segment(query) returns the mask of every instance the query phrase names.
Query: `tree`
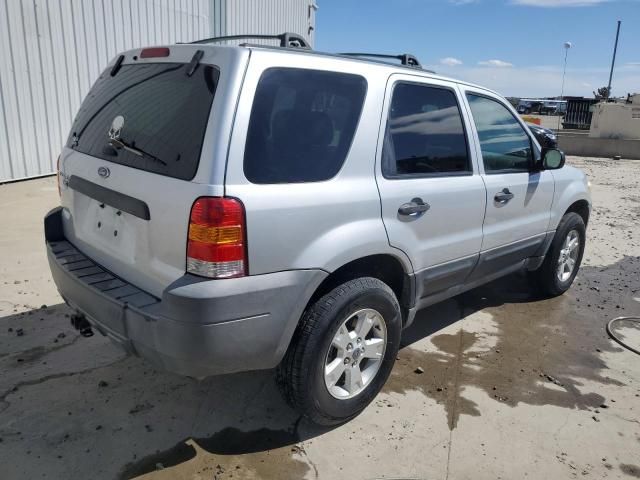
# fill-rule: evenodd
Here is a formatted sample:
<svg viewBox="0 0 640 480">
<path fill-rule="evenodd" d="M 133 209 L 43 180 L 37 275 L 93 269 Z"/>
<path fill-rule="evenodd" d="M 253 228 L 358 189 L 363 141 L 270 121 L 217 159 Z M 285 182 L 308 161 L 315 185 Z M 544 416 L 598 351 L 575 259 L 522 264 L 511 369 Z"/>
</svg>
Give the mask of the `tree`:
<svg viewBox="0 0 640 480">
<path fill-rule="evenodd" d="M 609 98 L 610 92 L 609 87 L 605 86 L 597 89 L 597 93 L 595 90 L 593 93 L 596 100 L 604 100 Z"/>
</svg>

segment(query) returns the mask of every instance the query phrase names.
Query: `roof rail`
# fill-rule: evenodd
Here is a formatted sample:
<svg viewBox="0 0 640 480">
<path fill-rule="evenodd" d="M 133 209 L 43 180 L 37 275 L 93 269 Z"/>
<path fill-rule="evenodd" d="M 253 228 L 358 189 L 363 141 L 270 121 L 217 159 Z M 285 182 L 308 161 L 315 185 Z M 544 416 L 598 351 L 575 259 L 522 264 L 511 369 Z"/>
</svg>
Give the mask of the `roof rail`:
<svg viewBox="0 0 640 480">
<path fill-rule="evenodd" d="M 415 56 L 407 53 L 403 54 L 393 55 L 384 54 L 368 53 L 341 53 L 338 55 L 361 57 L 365 57 L 387 59 L 393 59 L 400 60 L 402 65 L 414 67 L 421 68 L 421 64 Z"/>
<path fill-rule="evenodd" d="M 280 41 L 280 47 L 291 48 L 291 47 L 298 48 L 310 49 L 308 42 L 300 35 L 293 33 L 286 32 L 281 34 L 264 35 L 258 34 L 248 34 L 214 37 L 198 40 L 189 43 L 194 44 L 204 44 L 230 40 L 251 39 L 276 39 Z"/>
</svg>

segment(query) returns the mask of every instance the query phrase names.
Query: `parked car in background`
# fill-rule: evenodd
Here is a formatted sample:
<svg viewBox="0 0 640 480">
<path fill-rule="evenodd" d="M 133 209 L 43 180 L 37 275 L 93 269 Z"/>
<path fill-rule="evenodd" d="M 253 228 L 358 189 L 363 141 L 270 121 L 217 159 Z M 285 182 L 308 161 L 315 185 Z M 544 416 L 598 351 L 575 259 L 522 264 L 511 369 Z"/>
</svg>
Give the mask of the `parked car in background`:
<svg viewBox="0 0 640 480">
<path fill-rule="evenodd" d="M 540 108 L 540 115 L 565 115 L 567 105 L 567 101 L 553 100 L 545 100 Z"/>
<path fill-rule="evenodd" d="M 541 101 L 528 100 L 522 99 L 519 103 L 517 109 L 518 113 L 523 114 L 536 114 L 540 113 L 540 109 L 542 108 L 543 102 Z"/>
<path fill-rule="evenodd" d="M 559 115 L 565 115 L 567 105 L 567 101 L 561 100 L 535 99 L 524 98 L 519 100 L 516 110 L 521 114 Z"/>
<path fill-rule="evenodd" d="M 557 137 L 554 131 L 536 124 L 528 122 L 525 122 L 527 126 L 536 138 L 541 147 L 551 149 L 558 149 Z"/>
<path fill-rule="evenodd" d="M 45 216 L 46 249 L 53 278 L 62 298 L 77 312 L 72 323 L 87 336 L 95 329 L 129 352 L 145 358 L 160 368 L 195 377 L 277 367 L 277 382 L 287 401 L 313 422 L 330 426 L 344 422 L 359 414 L 381 390 L 396 360 L 403 329 L 412 324 L 418 310 L 517 270 L 529 270 L 533 287 L 550 296 L 569 290 L 581 264 L 591 203 L 585 174 L 565 164 L 562 152 L 532 142 L 532 131 L 503 97 L 488 89 L 423 71 L 414 56 L 399 55 L 402 65 L 366 60 L 354 54 L 335 55 L 310 51 L 300 37 L 280 35 L 281 47 L 215 45 L 216 38 L 196 43 L 129 50 L 113 60 L 95 83 L 78 112 L 59 160 L 60 206 Z"/>
</svg>

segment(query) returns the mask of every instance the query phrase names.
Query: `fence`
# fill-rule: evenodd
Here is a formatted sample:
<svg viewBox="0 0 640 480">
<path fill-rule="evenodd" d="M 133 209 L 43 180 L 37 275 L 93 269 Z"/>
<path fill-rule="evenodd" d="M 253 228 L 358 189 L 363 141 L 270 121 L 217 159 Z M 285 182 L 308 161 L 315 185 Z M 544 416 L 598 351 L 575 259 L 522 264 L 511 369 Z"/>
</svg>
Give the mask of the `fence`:
<svg viewBox="0 0 640 480">
<path fill-rule="evenodd" d="M 564 129 L 574 129 L 589 130 L 591 124 L 592 114 L 592 105 L 598 102 L 596 99 L 573 99 L 568 100 L 566 113 L 564 117 L 563 126 Z"/>
</svg>

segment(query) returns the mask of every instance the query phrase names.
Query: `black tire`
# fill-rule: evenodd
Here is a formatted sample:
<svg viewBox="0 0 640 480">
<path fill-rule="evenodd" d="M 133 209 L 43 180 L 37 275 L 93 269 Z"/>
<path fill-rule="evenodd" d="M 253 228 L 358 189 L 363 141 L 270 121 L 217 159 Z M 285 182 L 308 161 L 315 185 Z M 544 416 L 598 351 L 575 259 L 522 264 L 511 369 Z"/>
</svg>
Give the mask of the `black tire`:
<svg viewBox="0 0 640 480">
<path fill-rule="evenodd" d="M 586 238 L 586 228 L 582 217 L 578 213 L 571 212 L 564 215 L 559 224 L 552 242 L 540 268 L 531 274 L 539 290 L 543 295 L 552 297 L 561 295 L 569 289 L 578 273 L 583 256 Z M 565 239 L 572 230 L 577 231 L 579 238 L 579 249 L 574 268 L 571 274 L 565 281 L 561 281 L 557 274 L 558 262 Z"/>
<path fill-rule="evenodd" d="M 326 426 L 338 425 L 355 417 L 374 399 L 388 378 L 396 358 L 400 342 L 402 323 L 401 311 L 396 296 L 390 288 L 380 280 L 369 277 L 362 277 L 345 283 L 337 287 L 311 305 L 303 315 L 286 354 L 277 371 L 276 380 L 288 404 L 314 423 Z M 338 399 L 331 395 L 325 384 L 324 371 L 326 356 L 334 336 L 344 321 L 352 314 L 363 308 L 371 308 L 380 313 L 386 326 L 387 336 L 385 352 L 378 371 L 364 390 L 352 398 L 346 399 Z"/>
</svg>

